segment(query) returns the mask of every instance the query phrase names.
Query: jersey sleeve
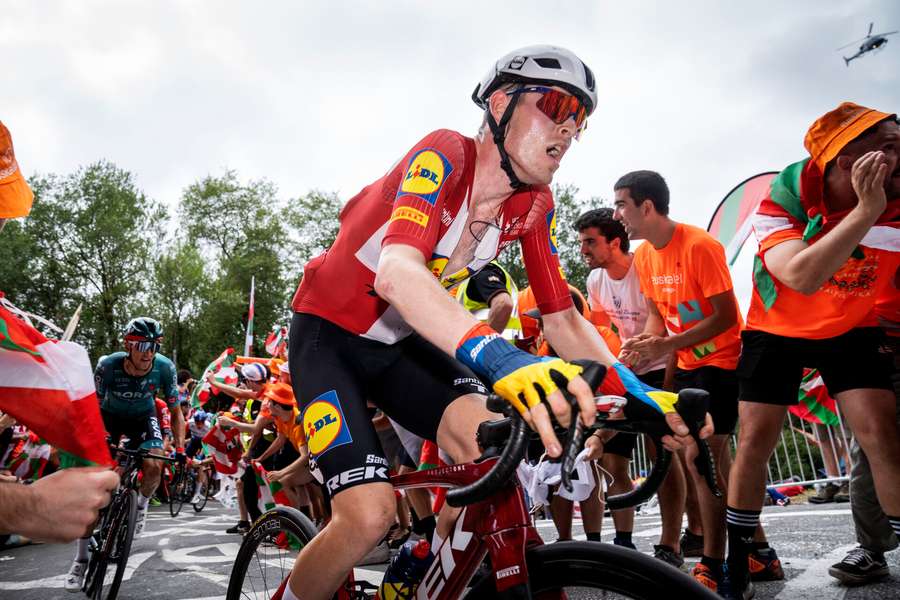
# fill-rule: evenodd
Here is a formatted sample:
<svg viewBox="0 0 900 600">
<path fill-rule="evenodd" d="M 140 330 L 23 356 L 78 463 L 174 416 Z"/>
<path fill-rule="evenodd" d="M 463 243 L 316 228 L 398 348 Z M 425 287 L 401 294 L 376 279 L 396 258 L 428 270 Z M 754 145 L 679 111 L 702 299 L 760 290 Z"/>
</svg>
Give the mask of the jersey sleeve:
<svg viewBox="0 0 900 600">
<path fill-rule="evenodd" d="M 568 286 L 560 264 L 556 236 L 556 214 L 551 191 L 545 186 L 534 193 L 534 207 L 538 212 L 537 218 L 533 220 L 532 225 L 520 238 L 522 252 L 528 278 L 536 299 L 537 306 L 542 315 L 550 314 L 561 311 L 573 306 Z"/>
<path fill-rule="evenodd" d="M 691 261 L 693 265 L 691 272 L 697 276 L 696 282 L 704 297 L 708 298 L 734 289 L 730 273 L 728 269 L 723 246 L 713 238 L 699 235 L 697 241 L 691 248 Z"/>
<path fill-rule="evenodd" d="M 161 372 L 161 389 L 166 401 L 170 408 L 175 408 L 178 403 L 178 394 L 176 370 L 172 362 L 167 359 L 165 361 L 165 367 Z"/>
<path fill-rule="evenodd" d="M 108 388 L 106 378 L 109 367 L 106 360 L 99 361 L 95 370 L 94 378 L 97 395 L 101 403 L 105 399 Z"/>
<path fill-rule="evenodd" d="M 394 201 L 382 247 L 398 243 L 413 246 L 429 259 L 437 242 L 441 224 L 441 212 L 445 202 L 459 183 L 466 168 L 466 155 L 464 141 L 460 134 L 446 130 L 439 130 L 428 135 L 415 146 L 404 158 Z"/>
<path fill-rule="evenodd" d="M 472 277 L 467 289 L 467 293 L 469 298 L 474 301 L 489 304 L 491 299 L 498 293 L 508 293 L 507 286 L 507 277 L 503 270 L 494 264 L 488 264 L 480 271 Z"/>
</svg>

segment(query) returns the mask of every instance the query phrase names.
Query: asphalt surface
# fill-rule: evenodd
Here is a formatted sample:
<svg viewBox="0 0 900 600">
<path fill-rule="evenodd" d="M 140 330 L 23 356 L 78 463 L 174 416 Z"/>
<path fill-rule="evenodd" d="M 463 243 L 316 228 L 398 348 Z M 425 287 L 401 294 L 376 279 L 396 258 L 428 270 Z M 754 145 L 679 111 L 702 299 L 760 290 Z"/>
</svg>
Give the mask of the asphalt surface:
<svg viewBox="0 0 900 600">
<path fill-rule="evenodd" d="M 144 535 L 135 539 L 119 598 L 147 600 L 219 600 L 224 598 L 232 563 L 241 542 L 240 536 L 227 534 L 224 530 L 235 522 L 235 512 L 211 501 L 202 513 L 196 514 L 188 505 L 176 519 L 171 519 L 165 506 L 151 509 Z M 850 600 L 900 598 L 900 550 L 887 555 L 893 574 L 878 584 L 854 588 L 841 587 L 827 573 L 827 568 L 855 546 L 849 505 L 802 505 L 766 507 L 762 520 L 770 540 L 781 558 L 786 574 L 786 581 L 757 584 L 757 599 L 781 599 Z M 63 579 L 74 555 L 74 544 L 62 545 L 38 544 L 0 551 L 0 599 L 39 600 L 84 598 L 84 594 L 70 594 L 63 590 Z M 636 516 L 634 540 L 639 551 L 650 553 L 659 533 L 658 515 Z M 378 584 L 384 565 L 356 569 L 357 576 Z M 542 521 L 537 525 L 541 534 L 548 542 L 557 536 L 551 522 Z M 612 524 L 604 526 L 604 541 L 612 541 Z M 575 523 L 576 539 L 583 539 L 582 529 Z"/>
</svg>

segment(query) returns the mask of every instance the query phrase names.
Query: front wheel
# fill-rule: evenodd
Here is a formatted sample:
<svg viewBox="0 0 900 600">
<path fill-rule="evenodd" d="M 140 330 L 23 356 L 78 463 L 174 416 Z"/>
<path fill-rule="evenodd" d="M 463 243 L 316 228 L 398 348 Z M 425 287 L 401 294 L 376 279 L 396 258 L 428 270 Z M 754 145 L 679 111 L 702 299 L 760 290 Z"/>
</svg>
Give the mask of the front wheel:
<svg viewBox="0 0 900 600">
<path fill-rule="evenodd" d="M 531 548 L 527 551 L 526 557 L 531 593 L 536 600 L 593 597 L 591 590 L 605 592 L 602 598 L 625 598 L 653 600 L 664 597 L 714 600 L 720 598 L 686 574 L 659 560 L 635 551 L 608 544 L 589 542 L 558 542 Z M 477 600 L 497 597 L 493 574 L 476 582 L 465 597 L 468 600 Z"/>
<path fill-rule="evenodd" d="M 289 575 L 295 559 L 301 548 L 308 544 L 317 532 L 312 522 L 301 512 L 291 507 L 277 506 L 257 519 L 250 531 L 245 535 L 233 566 L 225 600 L 264 599 L 272 598 L 282 583 Z"/>
<path fill-rule="evenodd" d="M 99 539 L 94 538 L 98 546 L 92 554 L 85 586 L 90 598 L 94 600 L 115 600 L 123 578 L 133 539 L 137 508 L 137 492 L 133 490 L 126 490 L 117 496 L 109 511 L 108 516 L 101 528 Z M 110 574 L 107 570 L 111 565 L 116 570 Z"/>
<path fill-rule="evenodd" d="M 195 481 L 195 485 L 199 487 L 201 492 L 197 502 L 192 505 L 195 512 L 201 512 L 206 505 L 212 493 L 212 484 L 213 480 L 212 473 L 207 468 L 206 473 L 206 484 L 202 487 L 198 476 Z"/>
</svg>

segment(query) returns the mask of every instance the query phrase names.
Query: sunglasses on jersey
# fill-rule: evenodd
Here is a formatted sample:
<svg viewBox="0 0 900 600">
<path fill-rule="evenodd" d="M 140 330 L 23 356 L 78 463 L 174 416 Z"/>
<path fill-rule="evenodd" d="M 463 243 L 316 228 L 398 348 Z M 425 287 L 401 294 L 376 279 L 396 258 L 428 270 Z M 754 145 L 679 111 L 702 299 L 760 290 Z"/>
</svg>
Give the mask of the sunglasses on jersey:
<svg viewBox="0 0 900 600">
<path fill-rule="evenodd" d="M 586 125 L 587 109 L 577 97 L 558 90 L 542 86 L 531 86 L 509 91 L 508 95 L 524 93 L 539 93 L 543 96 L 537 101 L 536 105 L 539 110 L 556 124 L 562 124 L 570 118 L 574 118 L 577 130 L 580 135 Z"/>
<path fill-rule="evenodd" d="M 148 351 L 157 352 L 160 350 L 161 346 L 160 342 L 148 341 L 140 341 L 135 340 L 127 342 L 131 348 L 136 350 L 139 352 L 150 352 Z"/>
</svg>

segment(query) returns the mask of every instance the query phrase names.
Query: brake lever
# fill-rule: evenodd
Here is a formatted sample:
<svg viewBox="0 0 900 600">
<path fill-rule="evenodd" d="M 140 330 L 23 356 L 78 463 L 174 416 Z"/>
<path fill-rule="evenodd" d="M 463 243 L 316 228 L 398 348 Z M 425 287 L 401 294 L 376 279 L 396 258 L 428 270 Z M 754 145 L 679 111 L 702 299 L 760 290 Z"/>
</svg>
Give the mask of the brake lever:
<svg viewBox="0 0 900 600">
<path fill-rule="evenodd" d="M 694 465 L 715 497 L 722 497 L 722 492 L 717 485 L 717 469 L 708 444 L 705 440 L 701 440 L 699 435 L 700 429 L 704 426 L 708 403 L 709 395 L 707 391 L 691 388 L 687 388 L 678 392 L 678 401 L 676 405 L 676 409 L 683 419 L 698 447 L 698 454 L 694 459 Z"/>
<path fill-rule="evenodd" d="M 575 396 L 570 393 L 567 388 L 568 381 L 559 373 L 551 370 L 550 375 L 570 405 L 571 410 L 566 442 L 561 463 L 561 484 L 566 491 L 571 493 L 573 489 L 571 475 L 575 468 L 575 462 L 583 446 L 584 440 L 584 427 L 579 417 L 580 410 Z M 606 368 L 598 363 L 591 361 L 576 360 L 571 362 L 583 367 L 581 375 L 593 391 L 599 386 L 605 376 Z"/>
</svg>

